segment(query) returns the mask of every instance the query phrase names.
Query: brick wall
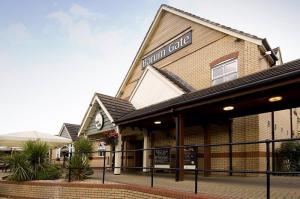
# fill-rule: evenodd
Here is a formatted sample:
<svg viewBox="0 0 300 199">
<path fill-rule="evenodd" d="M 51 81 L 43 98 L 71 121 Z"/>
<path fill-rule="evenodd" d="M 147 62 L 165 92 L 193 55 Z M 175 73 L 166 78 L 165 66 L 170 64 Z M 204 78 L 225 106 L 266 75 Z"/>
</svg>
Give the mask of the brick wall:
<svg viewBox="0 0 300 199">
<path fill-rule="evenodd" d="M 111 184 L 100 184 L 82 183 L 74 182 L 70 183 L 64 182 L 29 182 L 17 183 L 5 181 L 0 181 L 0 197 L 20 198 L 25 199 L 40 198 L 62 199 L 60 198 L 69 199 L 87 199 L 91 198 L 95 199 L 100 198 L 114 199 L 116 198 L 137 199 L 135 198 L 166 199 L 177 198 L 181 199 L 188 198 L 210 199 L 217 198 L 202 194 L 195 195 L 193 194 L 176 191 L 157 188 L 152 188 L 143 186 L 133 185 Z"/>
</svg>

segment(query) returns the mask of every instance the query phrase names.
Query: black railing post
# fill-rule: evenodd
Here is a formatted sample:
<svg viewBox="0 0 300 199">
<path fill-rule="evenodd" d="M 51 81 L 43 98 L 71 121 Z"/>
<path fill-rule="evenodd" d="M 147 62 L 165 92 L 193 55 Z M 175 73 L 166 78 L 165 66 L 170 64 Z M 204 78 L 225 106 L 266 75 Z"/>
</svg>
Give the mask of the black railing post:
<svg viewBox="0 0 300 199">
<path fill-rule="evenodd" d="M 193 149 L 194 149 L 195 160 L 194 165 L 195 163 L 195 188 L 194 186 L 195 190 L 195 194 L 197 194 L 198 190 L 198 147 L 194 147 Z"/>
<path fill-rule="evenodd" d="M 105 177 L 106 163 L 106 151 L 104 151 L 104 155 L 103 164 L 103 170 L 102 181 L 103 185 L 105 181 Z"/>
<path fill-rule="evenodd" d="M 270 199 L 270 141 L 268 140 L 266 140 L 266 187 L 267 185 L 266 193 L 267 191 L 266 195 L 266 198 L 269 199 Z"/>
<path fill-rule="evenodd" d="M 151 149 L 151 187 L 153 187 L 153 183 L 154 173 L 154 151 L 155 150 Z"/>
<path fill-rule="evenodd" d="M 70 164 L 71 166 L 70 162 L 71 164 L 72 155 L 72 151 L 70 151 L 69 154 L 69 159 L 68 172 L 69 172 L 68 175 L 68 182 L 72 181 L 71 180 L 71 168 Z"/>
</svg>

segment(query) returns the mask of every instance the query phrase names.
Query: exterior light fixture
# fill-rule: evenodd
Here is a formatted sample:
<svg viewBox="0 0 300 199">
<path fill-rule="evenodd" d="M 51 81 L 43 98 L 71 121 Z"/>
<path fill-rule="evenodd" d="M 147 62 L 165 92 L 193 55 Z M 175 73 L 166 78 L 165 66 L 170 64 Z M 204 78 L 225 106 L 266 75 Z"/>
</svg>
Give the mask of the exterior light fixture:
<svg viewBox="0 0 300 199">
<path fill-rule="evenodd" d="M 154 124 L 158 125 L 162 123 L 161 121 L 154 121 Z"/>
<path fill-rule="evenodd" d="M 269 102 L 274 102 L 281 101 L 282 100 L 282 96 L 275 96 L 268 99 Z"/>
<path fill-rule="evenodd" d="M 234 109 L 234 106 L 226 106 L 222 108 L 224 109 L 222 110 L 226 111 L 230 111 Z"/>
</svg>

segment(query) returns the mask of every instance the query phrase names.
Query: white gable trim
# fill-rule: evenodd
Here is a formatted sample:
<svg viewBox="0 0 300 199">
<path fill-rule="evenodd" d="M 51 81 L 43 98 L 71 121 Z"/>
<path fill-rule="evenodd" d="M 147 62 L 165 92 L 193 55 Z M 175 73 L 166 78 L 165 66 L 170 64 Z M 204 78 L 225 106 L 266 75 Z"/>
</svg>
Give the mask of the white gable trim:
<svg viewBox="0 0 300 199">
<path fill-rule="evenodd" d="M 148 65 L 145 69 L 141 77 L 135 87 L 130 96 L 129 101 L 131 102 L 132 99 L 136 93 L 136 92 L 144 79 L 144 78 L 148 72 L 150 72 L 161 80 L 165 83 L 171 88 L 178 94 L 181 95 L 185 93 L 185 92 L 172 82 L 157 71 L 152 66 Z"/>
<path fill-rule="evenodd" d="M 260 46 L 263 46 L 262 40 L 249 37 L 246 36 L 215 25 L 209 23 L 199 19 L 195 17 L 190 16 L 186 14 L 167 7 L 168 6 L 162 5 L 158 11 L 145 37 L 127 73 L 116 95 L 117 98 L 119 98 L 121 94 L 121 92 L 124 88 L 129 79 L 129 78 L 132 73 L 134 68 L 138 61 L 141 57 L 142 53 L 144 50 L 149 39 L 156 27 L 160 18 L 162 17 L 162 12 L 165 11 L 169 12 L 187 19 L 197 23 L 205 26 L 219 31 L 224 33 L 256 44 Z"/>
<path fill-rule="evenodd" d="M 189 20 L 197 23 L 210 28 L 218 31 L 241 39 L 244 40 L 254 43 L 258 45 L 262 45 L 262 41 L 261 39 L 257 39 L 241 34 L 238 33 L 218 26 L 207 22 L 197 18 L 183 13 L 179 11 L 177 11 L 168 7 L 163 7 L 163 10 L 165 10 L 176 15 L 180 16 Z"/>
<path fill-rule="evenodd" d="M 69 132 L 65 125 L 65 124 L 64 122 L 59 132 L 59 136 L 61 136 L 64 129 L 65 127 L 67 131 L 70 137 L 71 137 Z"/>
<path fill-rule="evenodd" d="M 92 111 L 96 102 L 98 103 L 104 112 L 112 123 L 113 123 L 114 120 L 113 119 L 109 113 L 106 108 L 96 94 L 95 94 L 93 98 L 91 103 L 90 103 L 91 105 L 88 109 L 84 117 L 79 130 L 78 135 L 79 137 L 82 134 L 86 127 L 86 123 L 90 117 Z"/>
</svg>

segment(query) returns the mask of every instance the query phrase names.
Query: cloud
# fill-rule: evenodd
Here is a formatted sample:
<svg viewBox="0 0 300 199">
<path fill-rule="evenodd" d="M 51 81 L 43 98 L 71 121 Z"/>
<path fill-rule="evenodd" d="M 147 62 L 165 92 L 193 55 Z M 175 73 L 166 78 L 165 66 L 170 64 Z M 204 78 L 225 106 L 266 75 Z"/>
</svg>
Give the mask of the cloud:
<svg viewBox="0 0 300 199">
<path fill-rule="evenodd" d="M 13 45 L 21 44 L 25 42 L 30 40 L 31 36 L 30 37 L 30 33 L 27 28 L 23 23 L 15 23 L 9 25 L 1 31 L 0 32 L 1 40 L 6 42 L 6 44 Z"/>
<path fill-rule="evenodd" d="M 88 9 L 81 6 L 77 4 L 74 4 L 70 7 L 69 12 L 75 16 L 87 18 L 94 19 L 94 21 L 97 17 L 98 16 L 94 13 L 88 10 Z"/>
<path fill-rule="evenodd" d="M 101 35 L 105 33 L 106 30 L 97 29 L 98 27 L 95 22 L 96 16 L 94 13 L 83 7 L 77 4 L 73 4 L 70 9 L 65 11 L 60 10 L 49 14 L 47 18 L 54 20 L 60 27 L 60 28 L 70 42 L 74 44 L 91 47 L 95 46 L 99 46 L 101 39 Z"/>
</svg>

